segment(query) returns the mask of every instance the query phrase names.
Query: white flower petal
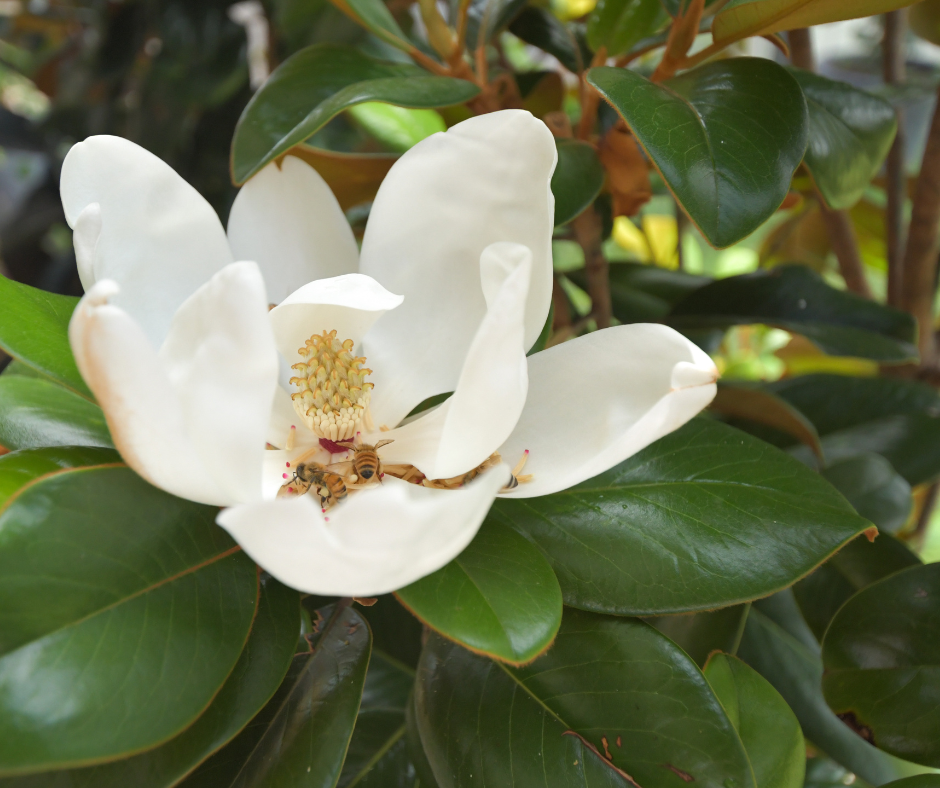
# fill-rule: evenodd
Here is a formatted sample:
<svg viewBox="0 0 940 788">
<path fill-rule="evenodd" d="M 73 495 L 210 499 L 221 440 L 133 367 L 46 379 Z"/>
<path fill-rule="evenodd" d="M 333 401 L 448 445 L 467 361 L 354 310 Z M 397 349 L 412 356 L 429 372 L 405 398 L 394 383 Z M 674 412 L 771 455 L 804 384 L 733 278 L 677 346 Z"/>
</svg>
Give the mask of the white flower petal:
<svg viewBox="0 0 940 788">
<path fill-rule="evenodd" d="M 533 254 L 531 281 L 525 316 L 525 348 L 533 346 L 548 315 L 552 285 L 551 243 L 554 203 L 549 184 L 557 156 L 553 137 L 544 124 L 522 110 L 506 110 L 473 118 L 418 143 L 396 162 L 380 188 L 371 210 L 360 257 L 360 270 L 406 298 L 402 307 L 384 318 L 365 340 L 365 351 L 376 374 L 371 408 L 376 422 L 394 426 L 419 403 L 431 395 L 454 390 L 465 357 L 486 310 L 478 268 L 481 252 L 492 243 L 504 241 L 526 245 Z M 390 385 L 403 374 L 408 385 Z"/>
<path fill-rule="evenodd" d="M 527 402 L 516 429 L 499 451 L 506 462 L 514 465 L 527 449 L 530 453 L 522 474 L 533 474 L 535 479 L 504 494 L 513 497 L 535 497 L 563 490 L 607 470 L 682 425 L 707 406 L 716 394 L 717 369 L 707 354 L 673 329 L 658 324 L 631 324 L 598 331 L 535 354 L 528 359 L 529 391 Z"/>
<path fill-rule="evenodd" d="M 336 329 L 339 341 L 352 338 L 358 348 L 363 336 L 377 319 L 388 310 L 394 309 L 402 303 L 403 297 L 389 292 L 372 278 L 359 274 L 348 274 L 310 282 L 291 294 L 268 314 L 275 334 L 278 349 L 289 363 L 296 361 L 299 348 L 314 334 Z"/>
<path fill-rule="evenodd" d="M 222 511 L 216 519 L 257 563 L 283 583 L 304 592 L 323 595 L 354 596 L 373 596 L 393 591 L 437 570 L 458 555 L 474 537 L 509 469 L 499 465 L 460 490 L 437 490 L 413 485 L 386 475 L 384 483 L 358 492 L 323 515 L 316 499 L 312 495 L 239 506 Z"/>
<path fill-rule="evenodd" d="M 70 342 L 80 371 L 104 411 L 114 443 L 128 465 L 153 484 L 178 496 L 213 505 L 223 505 L 231 501 L 205 465 L 187 431 L 182 407 L 153 347 L 139 325 L 123 310 L 106 302 L 117 293 L 118 284 L 106 279 L 96 283 L 80 302 L 74 313 L 69 326 Z"/>
<path fill-rule="evenodd" d="M 306 427 L 300 419 L 292 403 L 290 393 L 282 385 L 278 385 L 275 390 L 273 405 L 267 435 L 267 443 L 282 449 L 287 445 L 291 431 L 294 426 L 294 446 L 300 449 L 307 449 L 318 444 L 318 436 Z"/>
<path fill-rule="evenodd" d="M 270 302 L 278 304 L 294 291 L 312 281 L 356 272 L 358 268 L 358 248 L 352 231 L 335 197 L 322 177 L 304 161 L 292 156 L 286 156 L 280 166 L 273 161 L 248 181 L 237 194 L 228 219 L 228 238 L 235 259 L 255 260 L 261 268 Z"/>
<path fill-rule="evenodd" d="M 485 249 L 480 260 L 482 282 L 488 310 L 470 346 L 454 394 L 440 407 L 395 430 L 371 436 L 369 440 L 390 439 L 394 442 L 381 450 L 385 462 L 414 464 L 430 479 L 450 478 L 469 471 L 483 462 L 506 440 L 516 425 L 525 403 L 528 384 L 524 339 L 524 313 L 530 278 L 532 254 L 525 246 L 500 242 Z"/>
<path fill-rule="evenodd" d="M 209 278 L 232 260 L 224 230 L 210 205 L 163 161 L 132 142 L 113 136 L 93 136 L 71 148 L 62 166 L 60 190 L 66 219 L 77 234 L 76 249 L 83 283 L 111 279 L 121 287 L 112 304 L 123 309 L 141 326 L 154 346 L 160 346 L 178 306 Z M 99 214 L 85 210 L 97 203 Z"/>
<path fill-rule="evenodd" d="M 278 364 L 273 334 L 268 321 L 268 304 L 261 272 L 254 262 L 240 262 L 229 265 L 193 294 L 181 307 L 175 316 L 165 343 L 159 353 L 160 360 L 176 392 L 183 411 L 185 426 L 203 461 L 226 492 L 230 503 L 261 499 L 262 460 L 274 395 L 277 387 Z"/>
<path fill-rule="evenodd" d="M 73 243 L 79 277 L 84 291 L 89 292 L 94 285 L 96 280 L 94 268 L 96 249 L 102 226 L 100 205 L 96 203 L 91 203 L 84 208 L 73 223 Z"/>
</svg>

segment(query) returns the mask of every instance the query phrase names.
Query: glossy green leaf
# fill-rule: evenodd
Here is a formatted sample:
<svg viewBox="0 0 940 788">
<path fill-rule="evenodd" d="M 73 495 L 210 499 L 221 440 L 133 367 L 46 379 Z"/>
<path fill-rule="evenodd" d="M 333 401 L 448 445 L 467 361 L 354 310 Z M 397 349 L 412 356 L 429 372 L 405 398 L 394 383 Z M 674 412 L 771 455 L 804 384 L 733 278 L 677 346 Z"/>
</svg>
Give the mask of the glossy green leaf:
<svg viewBox="0 0 940 788">
<path fill-rule="evenodd" d="M 766 680 L 740 660 L 727 654 L 717 653 L 710 658 L 704 672 L 705 676 L 739 735 L 747 752 L 759 788 L 802 788 L 805 771 L 806 752 L 804 739 L 798 721 L 786 702 Z"/>
<path fill-rule="evenodd" d="M 606 47 L 608 57 L 617 56 L 632 48 L 640 40 L 651 35 L 660 29 L 669 18 L 659 0 L 599 0 L 588 18 L 587 27 L 587 40 L 590 47 L 596 52 L 602 47 Z"/>
<path fill-rule="evenodd" d="M 46 292 L 0 276 L 0 304 L 4 305 L 0 313 L 0 348 L 8 354 L 90 400 L 91 395 L 76 366 L 68 340 L 68 324 L 79 299 Z"/>
<path fill-rule="evenodd" d="M 414 766 L 418 781 L 415 788 L 439 788 L 438 784 L 423 747 L 417 725 L 417 716 L 415 704 L 415 695 L 412 691 L 406 710 L 406 737 L 407 747 L 410 759 Z"/>
<path fill-rule="evenodd" d="M 729 43 L 751 36 L 761 36 L 783 31 L 880 14 L 910 5 L 915 0 L 817 0 L 730 0 L 715 17 L 712 29 L 715 42 Z"/>
<path fill-rule="evenodd" d="M 817 643 L 808 630 L 809 642 L 794 635 L 755 606 L 751 609 L 738 654 L 743 660 L 767 679 L 787 702 L 799 720 L 805 737 L 833 759 L 876 786 L 904 775 L 895 760 L 867 744 L 834 715 L 827 705 L 820 689 L 823 668 Z M 791 596 L 793 615 L 800 617 Z"/>
<path fill-rule="evenodd" d="M 214 752 L 231 740 L 268 701 L 280 684 L 294 654 L 299 623 L 299 598 L 296 592 L 269 578 L 262 584 L 258 610 L 248 641 L 230 676 L 203 715 L 180 735 L 161 746 L 134 757 L 97 766 L 0 780 L 0 788 L 106 788 L 112 786 L 132 786 L 136 788 L 163 788 L 174 785 Z"/>
<path fill-rule="evenodd" d="M 843 82 L 834 81 L 804 70 L 791 68 L 790 72 L 802 88 L 809 109 L 809 140 L 805 158 L 805 163 L 826 203 L 833 209 L 847 209 L 856 204 L 883 163 L 897 130 L 897 119 L 893 107 L 886 101 Z"/>
<path fill-rule="evenodd" d="M 737 649 L 746 619 L 748 610 L 748 605 L 735 605 L 717 610 L 683 615 L 652 617 L 645 620 L 684 650 L 700 667 L 704 666 L 712 652 L 719 651 L 734 653 Z"/>
<path fill-rule="evenodd" d="M 126 468 L 111 465 L 63 470 L 35 477 L 15 491 L 0 508 L 0 775 L 82 765 L 132 754 L 173 738 L 202 714 L 232 670 L 243 649 L 255 613 L 258 588 L 256 567 L 214 522 L 216 509 L 175 498 L 152 487 Z"/>
<path fill-rule="evenodd" d="M 606 175 L 593 146 L 583 141 L 569 140 L 556 140 L 558 155 L 558 161 L 551 180 L 551 187 L 555 200 L 554 222 L 556 226 L 565 224 L 573 219 L 591 205 L 603 187 Z"/>
<path fill-rule="evenodd" d="M 286 788 L 333 788 L 339 779 L 362 697 L 371 648 L 371 637 L 368 626 L 356 611 L 348 607 L 338 611 L 331 607 L 325 609 L 317 631 L 309 638 L 312 651 L 295 655 L 284 680 L 272 699 L 234 740 L 204 763 L 181 785 L 187 788 Z"/>
<path fill-rule="evenodd" d="M 687 72 L 660 86 L 634 71 L 609 67 L 591 69 L 588 80 L 621 115 L 687 213 L 711 244 L 722 249 L 749 235 L 777 210 L 789 190 L 792 176 L 803 157 L 807 143 L 808 118 L 806 104 L 798 84 L 785 70 L 771 61 L 752 58 L 735 58 L 712 63 Z"/>
<path fill-rule="evenodd" d="M 660 0 L 661 3 L 665 10 L 673 17 L 677 16 L 680 11 L 688 8 L 691 0 Z M 705 0 L 705 8 L 706 10 L 718 0 Z"/>
<path fill-rule="evenodd" d="M 841 606 L 859 590 L 895 572 L 921 563 L 917 556 L 904 544 L 888 534 L 880 534 L 873 543 L 864 537 L 853 540 L 824 564 L 793 586 L 793 593 L 804 619 L 820 642 L 830 621 Z"/>
<path fill-rule="evenodd" d="M 417 722 L 421 740 L 440 786 L 586 786 L 629 784 L 582 742 L 580 737 L 641 786 L 679 788 L 692 780 L 703 788 L 756 785 L 743 745 L 715 695 L 696 665 L 668 639 L 641 621 L 568 610 L 554 647 L 526 668 L 511 668 L 471 653 L 436 636 L 429 640 L 419 666 L 416 688 Z M 605 781 L 587 773 L 600 767 L 610 770 Z"/>
<path fill-rule="evenodd" d="M 18 375 L 1 375 L 0 380 L 0 445 L 11 450 L 40 446 L 79 445 L 113 447 L 102 409 L 96 404 L 47 378 Z"/>
<path fill-rule="evenodd" d="M 435 133 L 446 131 L 446 126 L 440 114 L 433 110 L 425 109 L 410 109 L 377 102 L 367 102 L 351 107 L 348 111 L 352 117 L 372 135 L 392 151 L 405 152 L 419 142 Z"/>
<path fill-rule="evenodd" d="M 827 482 L 786 454 L 740 431 L 700 417 L 606 472 L 561 493 L 523 500 L 498 499 L 490 515 L 526 533 L 547 555 L 562 586 L 566 604 L 585 609 L 631 615 L 652 615 L 719 608 L 767 595 L 804 575 L 869 526 Z"/>
<path fill-rule="evenodd" d="M 846 458 L 832 464 L 822 471 L 823 476 L 843 494 L 861 516 L 875 524 L 882 532 L 895 533 L 906 523 L 913 504 L 911 485 L 896 472 L 889 462 L 880 455 L 868 453 Z"/>
<path fill-rule="evenodd" d="M 429 109 L 462 103 L 474 97 L 480 89 L 465 80 L 430 75 L 415 66 L 389 63 L 372 59 L 351 47 L 333 44 L 317 44 L 296 53 L 279 66 L 246 106 L 236 128 L 232 144 L 232 176 L 237 183 L 242 183 L 268 163 L 311 136 L 341 111 L 365 102 L 381 102 L 404 107 Z"/>
<path fill-rule="evenodd" d="M 562 593 L 551 567 L 538 548 L 512 529 L 488 520 L 483 525 L 471 544 L 455 559 L 441 569 L 396 592 L 396 596 L 416 615 L 435 630 L 473 650 L 516 664 L 530 661 L 547 648 L 555 637 L 562 618 Z"/>
<path fill-rule="evenodd" d="M 570 30 L 550 11 L 536 6 L 526 6 L 509 25 L 509 31 L 522 40 L 556 57 L 563 66 L 573 73 L 580 73 L 584 66 L 578 44 Z"/>
<path fill-rule="evenodd" d="M 338 788 L 413 788 L 415 781 L 415 767 L 411 764 L 408 752 L 405 721 L 406 709 L 411 700 L 411 691 L 414 679 L 414 672 L 373 648 L 358 715 L 341 776 L 337 784 Z"/>
<path fill-rule="evenodd" d="M 822 651 L 825 669 L 821 686 L 829 706 L 865 738 L 889 753 L 928 766 L 940 767 L 940 563 L 909 568 L 889 576 L 859 592 L 845 603 L 827 629 Z"/>
<path fill-rule="evenodd" d="M 829 354 L 862 357 L 884 362 L 902 362 L 916 359 L 915 322 L 909 314 L 831 287 L 815 272 L 802 265 L 788 265 L 723 279 L 694 291 L 673 307 L 667 322 L 682 328 L 724 327 L 732 325 L 768 324 L 804 335 Z"/>
</svg>

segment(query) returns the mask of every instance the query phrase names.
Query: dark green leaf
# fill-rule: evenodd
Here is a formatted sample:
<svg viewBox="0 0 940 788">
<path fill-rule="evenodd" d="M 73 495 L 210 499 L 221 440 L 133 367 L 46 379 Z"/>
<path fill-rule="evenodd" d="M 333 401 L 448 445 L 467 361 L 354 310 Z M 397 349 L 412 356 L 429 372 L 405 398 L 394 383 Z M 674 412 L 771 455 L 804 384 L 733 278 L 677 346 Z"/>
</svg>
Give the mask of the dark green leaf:
<svg viewBox="0 0 940 788">
<path fill-rule="evenodd" d="M 895 533 L 906 523 L 913 504 L 910 484 L 896 472 L 889 462 L 880 455 L 868 453 L 844 459 L 834 463 L 822 471 L 824 477 L 843 494 L 861 516 L 875 524 L 881 532 Z"/>
<path fill-rule="evenodd" d="M 609 275 L 611 295 L 614 314 L 621 323 L 646 322 L 658 322 L 668 314 L 672 306 L 690 292 L 713 281 L 709 278 L 638 263 L 617 263 L 610 266 Z M 580 286 L 586 285 L 586 279 L 583 283 L 572 277 Z"/>
<path fill-rule="evenodd" d="M 804 335 L 826 352 L 834 355 L 855 356 L 887 362 L 899 362 L 917 359 L 915 322 L 909 314 L 831 287 L 809 268 L 798 265 L 788 265 L 719 280 L 695 291 L 673 307 L 667 322 L 677 327 L 722 327 L 747 324 L 768 324 Z"/>
<path fill-rule="evenodd" d="M 576 74 L 583 70 L 583 66 L 577 41 L 565 25 L 550 11 L 536 6 L 526 6 L 509 25 L 509 31 L 526 43 L 533 45 L 556 57 L 565 68 Z"/>
<path fill-rule="evenodd" d="M 7 499 L 0 511 L 0 773 L 8 774 L 82 765 L 123 756 L 155 746 L 178 734 L 201 715 L 231 672 L 245 644 L 255 611 L 258 588 L 256 567 L 214 522 L 216 509 L 182 500 L 155 489 L 125 467 L 99 466 L 60 471 L 34 477 Z"/>
<path fill-rule="evenodd" d="M 11 450 L 41 446 L 79 445 L 113 447 L 103 412 L 96 404 L 47 378 L 7 374 L 0 376 L 0 445 Z"/>
<path fill-rule="evenodd" d="M 714 609 L 763 596 L 791 584 L 869 526 L 828 483 L 784 453 L 737 430 L 705 418 L 696 419 L 607 472 L 561 493 L 523 500 L 498 499 L 490 515 L 526 533 L 547 555 L 560 581 L 566 603 L 584 609 L 623 614 L 644 615 Z"/>
<path fill-rule="evenodd" d="M 383 0 L 332 0 L 338 7 L 383 41 L 395 47 L 407 51 L 413 48 Z"/>
<path fill-rule="evenodd" d="M 805 158 L 805 163 L 826 203 L 833 209 L 847 209 L 856 204 L 880 168 L 894 138 L 897 128 L 897 121 L 894 109 L 888 102 L 843 82 L 837 82 L 801 69 L 791 68 L 790 72 L 802 88 L 809 109 L 809 140 Z"/>
<path fill-rule="evenodd" d="M 376 603 L 370 607 L 362 608 L 359 612 L 369 623 L 373 637 L 373 648 L 382 652 L 412 669 L 416 669 L 421 652 L 423 627 L 419 620 L 402 606 L 391 593 L 378 597 Z"/>
<path fill-rule="evenodd" d="M 668 16 L 658 0 L 599 0 L 588 18 L 587 27 L 587 42 L 594 51 L 606 46 L 608 56 L 620 55 L 630 49 L 642 39 L 652 35 L 666 23 Z"/>
<path fill-rule="evenodd" d="M 889 753 L 928 766 L 940 766 L 940 563 L 905 569 L 875 583 L 853 596 L 838 612 L 826 632 L 822 653 L 825 670 L 821 687 L 829 706 L 866 739 Z"/>
<path fill-rule="evenodd" d="M 754 772 L 756 783 L 760 788 L 801 788 L 804 778 L 806 754 L 805 744 L 798 720 L 782 697 L 761 675 L 735 657 L 719 653 L 710 658 L 704 672 L 708 681 L 742 740 Z"/>
<path fill-rule="evenodd" d="M 526 0 L 469 0 L 469 6 L 467 16 L 466 39 L 469 50 L 474 50 L 482 44 L 486 44 L 498 33 L 505 29 L 526 5 Z"/>
<path fill-rule="evenodd" d="M 242 183 L 271 161 L 311 136 L 344 109 L 368 101 L 378 101 L 411 108 L 433 108 L 462 103 L 474 97 L 480 89 L 465 80 L 430 75 L 415 66 L 377 61 L 346 45 L 318 44 L 297 52 L 280 65 L 247 105 L 237 125 L 232 145 L 232 176 L 237 183 Z"/>
<path fill-rule="evenodd" d="M 181 785 L 185 788 L 296 788 L 333 788 L 339 779 L 362 696 L 371 648 L 371 636 L 367 624 L 356 611 L 348 607 L 338 611 L 331 607 L 323 610 L 324 618 L 318 622 L 320 629 L 310 638 L 313 651 L 295 655 L 285 679 L 271 700 L 235 739 L 203 764 Z"/>
<path fill-rule="evenodd" d="M 882 788 L 940 788 L 940 775 L 934 774 L 925 774 L 906 778 L 885 784 Z"/>
<path fill-rule="evenodd" d="M 555 141 L 558 151 L 558 161 L 551 180 L 551 187 L 555 200 L 554 222 L 556 226 L 565 224 L 573 219 L 591 205 L 603 186 L 606 175 L 593 146 L 583 141 L 560 139 Z"/>
<path fill-rule="evenodd" d="M 781 67 L 770 61 L 751 58 L 735 58 L 711 63 L 687 72 L 663 85 L 654 84 L 634 71 L 609 67 L 592 68 L 588 78 L 606 100 L 621 114 L 683 208 L 712 245 L 725 248 L 750 234 L 777 210 L 788 192 L 793 173 L 802 160 L 807 144 L 807 107 L 797 82 Z"/>
<path fill-rule="evenodd" d="M 888 534 L 880 534 L 873 543 L 863 537 L 852 541 L 811 574 L 794 585 L 793 592 L 804 618 L 817 639 L 821 641 L 830 621 L 841 606 L 858 591 L 896 571 L 920 564 L 920 559 L 901 542 Z"/>
<path fill-rule="evenodd" d="M 406 739 L 405 716 L 414 679 L 413 671 L 373 649 L 354 731 L 337 788 L 412 788 L 415 781 L 415 770 L 409 759 Z"/>
<path fill-rule="evenodd" d="M 609 769 L 606 785 L 625 785 L 625 781 L 581 742 L 581 737 L 642 787 L 679 788 L 692 778 L 697 786 L 755 786 L 743 745 L 706 680 L 692 661 L 675 645 L 644 622 L 568 610 L 553 649 L 525 668 L 511 668 L 470 653 L 436 636 L 429 640 L 420 664 L 416 688 L 417 722 L 421 739 L 441 788 L 460 785 L 577 786 L 596 785 L 587 769 Z"/>
<path fill-rule="evenodd" d="M 126 786 L 136 788 L 164 788 L 175 784 L 205 759 L 235 736 L 268 701 L 282 680 L 295 650 L 299 620 L 299 600 L 298 593 L 269 578 L 262 586 L 257 616 L 245 648 L 228 679 L 203 715 L 188 729 L 162 746 L 131 758 L 93 767 L 0 780 L 0 788 L 102 788 L 106 786 Z"/>
<path fill-rule="evenodd" d="M 408 753 L 415 769 L 419 781 L 414 788 L 439 788 L 438 784 L 424 750 L 417 727 L 416 712 L 414 700 L 414 692 L 411 693 L 406 711 L 406 737 Z"/>
<path fill-rule="evenodd" d="M 818 651 L 795 637 L 755 607 L 751 608 L 739 652 L 739 656 L 768 680 L 783 697 L 799 719 L 805 737 L 835 760 L 875 786 L 904 775 L 891 757 L 869 746 L 836 717 L 827 706 L 820 689 L 823 667 Z"/>
<path fill-rule="evenodd" d="M 660 0 L 661 4 L 670 15 L 674 17 L 678 14 L 680 10 L 684 10 L 688 8 L 690 0 Z M 706 8 L 716 2 L 716 0 L 705 0 L 705 8 Z"/>
<path fill-rule="evenodd" d="M 399 599 L 424 622 L 442 634 L 472 649 L 515 664 L 531 661 L 551 644 L 560 625 L 562 613 L 562 594 L 551 567 L 537 547 L 510 528 L 487 520 L 471 543 L 456 559 L 441 569 L 396 592 Z"/>
<path fill-rule="evenodd" d="M 748 609 L 746 605 L 737 605 L 716 610 L 684 615 L 653 617 L 646 620 L 684 650 L 700 667 L 704 666 L 712 652 L 719 651 L 734 653 L 740 640 Z"/>
<path fill-rule="evenodd" d="M 68 340 L 68 324 L 79 298 L 57 295 L 18 283 L 0 275 L 0 304 L 4 305 L 0 313 L 0 348 L 10 355 L 90 400 L 91 395 L 76 366 Z"/>
<path fill-rule="evenodd" d="M 823 452 L 818 433 L 806 417 L 783 399 L 776 396 L 765 388 L 750 385 L 719 383 L 717 396 L 709 406 L 711 411 L 721 414 L 732 425 L 761 437 L 767 428 L 794 437 L 810 449 L 819 461 L 823 462 Z M 754 425 L 759 425 L 754 433 Z"/>
<path fill-rule="evenodd" d="M 888 377 L 864 378 L 831 374 L 812 374 L 782 379 L 767 386 L 775 395 L 784 399 L 809 418 L 821 436 L 888 416 L 914 414 L 940 416 L 940 394 L 932 387 L 920 382 Z"/>
<path fill-rule="evenodd" d="M 890 416 L 826 435 L 821 441 L 827 458 L 833 462 L 870 453 L 881 454 L 912 487 L 933 480 L 940 474 L 940 418 L 921 414 Z M 805 462 L 807 457 L 801 446 L 790 450 L 793 455 Z"/>
</svg>

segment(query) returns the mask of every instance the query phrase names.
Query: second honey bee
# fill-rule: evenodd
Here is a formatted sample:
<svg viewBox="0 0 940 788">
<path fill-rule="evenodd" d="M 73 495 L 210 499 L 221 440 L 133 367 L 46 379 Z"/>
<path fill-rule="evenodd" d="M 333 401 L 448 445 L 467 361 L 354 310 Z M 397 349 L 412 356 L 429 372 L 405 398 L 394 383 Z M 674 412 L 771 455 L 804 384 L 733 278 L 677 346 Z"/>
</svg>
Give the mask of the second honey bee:
<svg viewBox="0 0 940 788">
<path fill-rule="evenodd" d="M 292 479 L 283 485 L 277 495 L 303 495 L 315 487 L 323 506 L 336 504 L 347 496 L 347 488 L 343 477 L 336 473 L 331 472 L 317 462 L 307 462 L 297 465 Z"/>
<path fill-rule="evenodd" d="M 382 462 L 377 452 L 382 447 L 394 441 L 391 440 L 382 440 L 374 445 L 366 444 L 361 444 L 351 447 L 354 455 L 350 461 L 352 465 L 352 471 L 356 476 L 358 480 L 366 483 L 382 478 Z"/>
</svg>

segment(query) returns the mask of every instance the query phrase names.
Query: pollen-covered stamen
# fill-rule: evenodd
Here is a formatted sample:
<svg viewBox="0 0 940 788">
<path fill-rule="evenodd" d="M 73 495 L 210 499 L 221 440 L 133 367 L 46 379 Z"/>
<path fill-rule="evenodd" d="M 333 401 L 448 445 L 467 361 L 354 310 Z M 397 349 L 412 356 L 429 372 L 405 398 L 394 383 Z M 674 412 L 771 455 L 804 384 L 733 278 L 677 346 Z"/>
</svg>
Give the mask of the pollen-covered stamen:
<svg viewBox="0 0 940 788">
<path fill-rule="evenodd" d="M 362 367 L 365 357 L 355 357 L 352 352 L 354 344 L 351 338 L 341 342 L 335 330 L 312 336 L 298 352 L 303 360 L 291 367 L 299 373 L 289 381 L 299 389 L 292 396 L 293 407 L 305 425 L 319 436 L 335 442 L 352 438 L 361 424 L 368 406 L 373 384 L 364 380 L 372 371 Z"/>
</svg>

